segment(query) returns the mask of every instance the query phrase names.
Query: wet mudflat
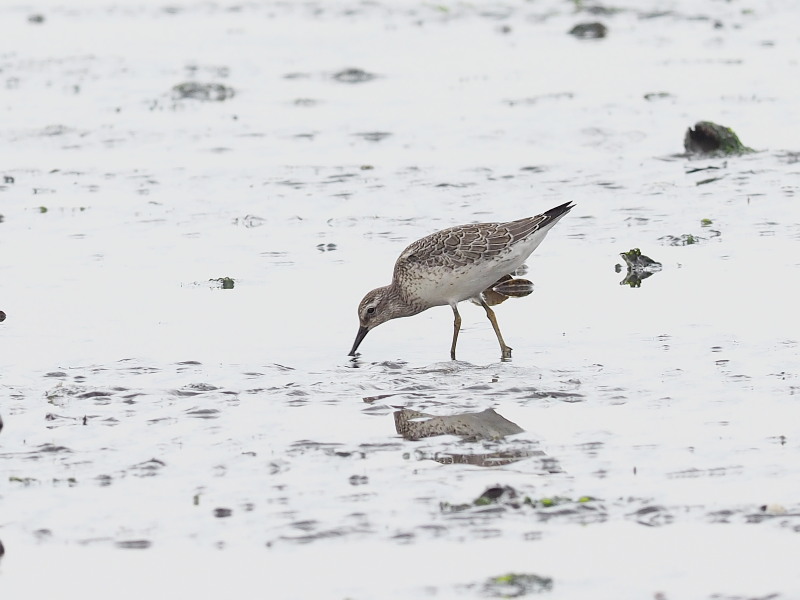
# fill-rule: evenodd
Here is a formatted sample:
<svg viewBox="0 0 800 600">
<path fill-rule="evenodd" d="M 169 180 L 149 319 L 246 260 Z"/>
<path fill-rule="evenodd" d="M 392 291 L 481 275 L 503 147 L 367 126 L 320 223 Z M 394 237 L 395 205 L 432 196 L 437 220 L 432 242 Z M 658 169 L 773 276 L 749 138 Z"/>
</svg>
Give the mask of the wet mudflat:
<svg viewBox="0 0 800 600">
<path fill-rule="evenodd" d="M 144 593 L 253 598 L 420 598 L 541 596 L 559 598 L 794 598 L 800 591 L 796 559 L 800 546 L 797 309 L 800 237 L 796 124 L 800 5 L 701 2 L 635 3 L 581 9 L 571 2 L 466 4 L 378 3 L 59 3 L 0 8 L 0 100 L 5 118 L 0 187 L 0 465 L 0 587 L 3 597 L 140 597 Z M 366 336 L 356 362 L 346 356 L 357 330 L 356 305 L 367 290 L 388 283 L 395 258 L 409 242 L 448 225 L 534 215 L 569 199 L 578 206 L 555 227 L 527 265 L 534 293 L 495 307 L 514 359 L 504 363 L 482 308 L 464 304 L 458 361 L 448 360 L 453 315 L 447 306 L 383 325 Z M 492 409 L 525 431 L 491 440 L 448 435 L 407 440 L 397 433 L 395 412 L 401 409 L 443 417 Z M 754 153 L 683 157 L 684 132 L 700 120 L 729 125 Z M 631 281 L 622 256 L 636 247 L 662 269 Z"/>
</svg>

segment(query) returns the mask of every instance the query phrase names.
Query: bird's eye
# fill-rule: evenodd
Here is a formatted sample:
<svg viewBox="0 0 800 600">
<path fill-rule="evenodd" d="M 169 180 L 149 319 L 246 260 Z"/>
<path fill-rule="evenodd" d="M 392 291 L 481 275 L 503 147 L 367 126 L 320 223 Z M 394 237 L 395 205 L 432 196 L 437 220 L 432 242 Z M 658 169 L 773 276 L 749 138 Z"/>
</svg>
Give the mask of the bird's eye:
<svg viewBox="0 0 800 600">
<path fill-rule="evenodd" d="M 373 314 L 375 311 L 375 307 L 373 306 L 370 307 L 366 309 L 367 314 Z"/>
</svg>

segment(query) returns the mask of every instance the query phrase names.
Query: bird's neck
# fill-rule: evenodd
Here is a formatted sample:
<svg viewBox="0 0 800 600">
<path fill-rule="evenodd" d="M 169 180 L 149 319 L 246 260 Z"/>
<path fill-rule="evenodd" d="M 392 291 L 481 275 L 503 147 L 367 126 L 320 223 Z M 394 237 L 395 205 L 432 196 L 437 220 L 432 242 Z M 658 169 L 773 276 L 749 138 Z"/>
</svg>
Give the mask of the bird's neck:
<svg viewBox="0 0 800 600">
<path fill-rule="evenodd" d="M 400 286 L 394 282 L 385 288 L 386 297 L 390 302 L 390 306 L 392 306 L 393 318 L 409 317 L 417 314 L 426 309 L 417 303 L 411 301 L 407 294 L 405 294 Z"/>
</svg>

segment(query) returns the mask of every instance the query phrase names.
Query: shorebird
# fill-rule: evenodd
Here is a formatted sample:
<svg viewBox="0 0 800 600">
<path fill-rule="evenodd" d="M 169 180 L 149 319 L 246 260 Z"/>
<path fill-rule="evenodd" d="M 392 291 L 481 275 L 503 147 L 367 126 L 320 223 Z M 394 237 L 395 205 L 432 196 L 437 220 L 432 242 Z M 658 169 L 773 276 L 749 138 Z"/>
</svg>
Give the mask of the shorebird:
<svg viewBox="0 0 800 600">
<path fill-rule="evenodd" d="M 516 271 L 540 244 L 550 229 L 575 206 L 570 201 L 538 215 L 506 223 L 486 223 L 461 225 L 436 232 L 414 242 L 401 253 L 395 264 L 392 283 L 373 290 L 366 294 L 358 306 L 359 328 L 349 356 L 356 356 L 356 351 L 369 331 L 392 319 L 411 316 L 435 306 L 450 305 L 454 314 L 454 327 L 450 356 L 455 361 L 456 346 L 461 324 L 461 318 L 457 308 L 459 302 L 470 299 L 483 307 L 498 339 L 503 359 L 510 359 L 512 349 L 504 342 L 494 312 L 487 303 L 486 294 Z"/>
</svg>

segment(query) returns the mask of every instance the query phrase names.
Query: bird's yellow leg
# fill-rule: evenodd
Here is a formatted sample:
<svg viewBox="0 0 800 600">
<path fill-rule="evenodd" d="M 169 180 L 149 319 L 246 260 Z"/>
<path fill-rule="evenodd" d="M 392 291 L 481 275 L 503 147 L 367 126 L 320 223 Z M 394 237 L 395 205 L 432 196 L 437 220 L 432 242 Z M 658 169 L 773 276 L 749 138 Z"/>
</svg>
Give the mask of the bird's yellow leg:
<svg viewBox="0 0 800 600">
<path fill-rule="evenodd" d="M 511 359 L 511 352 L 512 348 L 506 345 L 504 341 L 498 325 L 494 311 L 481 299 L 481 305 L 483 306 L 496 334 L 500 346 L 503 359 Z"/>
<path fill-rule="evenodd" d="M 454 329 L 452 342 L 451 349 L 451 361 L 456 359 L 455 353 L 457 340 L 461 324 L 461 318 L 459 313 L 455 304 L 453 304 L 452 307 L 454 315 Z"/>
</svg>

